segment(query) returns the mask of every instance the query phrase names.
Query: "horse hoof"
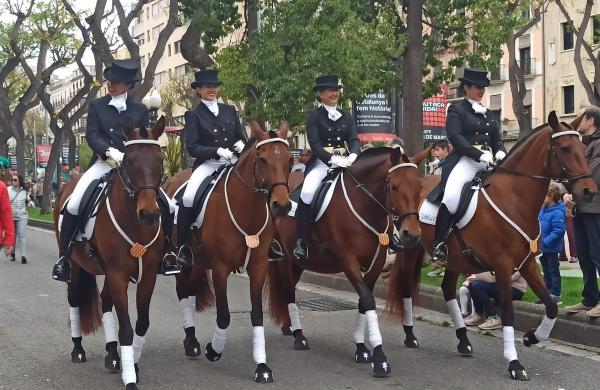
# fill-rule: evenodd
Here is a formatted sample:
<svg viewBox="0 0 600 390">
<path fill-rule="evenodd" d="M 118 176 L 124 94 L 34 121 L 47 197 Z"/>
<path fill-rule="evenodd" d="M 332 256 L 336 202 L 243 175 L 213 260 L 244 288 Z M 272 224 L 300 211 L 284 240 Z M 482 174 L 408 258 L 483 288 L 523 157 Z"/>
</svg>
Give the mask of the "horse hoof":
<svg viewBox="0 0 600 390">
<path fill-rule="evenodd" d="M 258 383 L 273 383 L 274 381 L 272 370 L 264 363 L 260 363 L 257 367 L 255 371 L 255 382 Z"/>
<path fill-rule="evenodd" d="M 74 363 L 83 363 L 87 361 L 85 351 L 81 348 L 77 349 L 75 347 L 71 353 L 71 361 Z"/>
<path fill-rule="evenodd" d="M 137 363 L 135 363 L 134 366 L 136 377 L 136 384 L 139 383 L 140 378 L 139 373 L 139 367 Z"/>
<path fill-rule="evenodd" d="M 469 357 L 473 356 L 473 349 L 471 344 L 470 343 L 461 341 L 457 346 L 458 353 L 462 355 L 462 356 Z"/>
<path fill-rule="evenodd" d="M 206 350 L 205 355 L 208 360 L 213 362 L 217 361 L 221 358 L 222 354 L 216 352 L 212 347 L 212 343 L 208 343 L 206 347 Z"/>
<path fill-rule="evenodd" d="M 420 346 L 417 338 L 406 338 L 404 342 L 404 345 L 408 348 L 419 348 Z"/>
<path fill-rule="evenodd" d="M 125 389 L 128 390 L 139 390 L 135 383 L 130 383 L 126 385 Z"/>
<path fill-rule="evenodd" d="M 509 363 L 508 370 L 511 379 L 519 381 L 529 381 L 529 379 L 527 373 L 525 369 L 520 363 L 518 360 L 514 360 Z"/>
<path fill-rule="evenodd" d="M 290 327 L 288 326 L 285 326 L 281 327 L 282 334 L 285 336 L 292 336 L 293 334 Z"/>
<path fill-rule="evenodd" d="M 374 377 L 382 378 L 386 378 L 390 375 L 391 371 L 387 358 L 383 352 L 381 344 L 380 346 L 375 347 L 373 353 L 371 364 L 371 366 Z"/>
<path fill-rule="evenodd" d="M 355 345 L 358 346 L 354 355 L 354 362 L 356 363 L 363 364 L 367 364 L 372 362 L 372 357 L 370 352 L 368 348 L 366 347 L 364 343 L 363 343 Z"/>
<path fill-rule="evenodd" d="M 105 357 L 105 368 L 111 373 L 119 373 L 120 371 L 120 358 L 117 352 L 109 352 Z"/>
<path fill-rule="evenodd" d="M 189 341 L 186 337 L 183 342 L 184 347 L 185 355 L 191 359 L 198 359 L 201 354 L 201 347 L 199 342 L 194 338 L 190 340 Z"/>
<path fill-rule="evenodd" d="M 308 341 L 304 335 L 300 334 L 300 335 L 295 337 L 294 344 L 294 349 L 297 350 L 310 350 L 310 346 L 308 342 Z"/>
<path fill-rule="evenodd" d="M 534 333 L 534 330 L 532 329 L 525 333 L 525 335 L 523 337 L 524 346 L 529 347 L 538 343 L 539 341 L 536 337 Z"/>
</svg>

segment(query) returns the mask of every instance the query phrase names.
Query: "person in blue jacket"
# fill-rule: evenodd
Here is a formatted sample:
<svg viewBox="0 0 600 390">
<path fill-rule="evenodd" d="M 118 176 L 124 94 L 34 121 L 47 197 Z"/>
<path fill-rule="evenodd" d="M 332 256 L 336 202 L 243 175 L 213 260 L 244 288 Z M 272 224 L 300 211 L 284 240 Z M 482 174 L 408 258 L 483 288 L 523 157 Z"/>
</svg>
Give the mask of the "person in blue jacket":
<svg viewBox="0 0 600 390">
<path fill-rule="evenodd" d="M 540 211 L 539 216 L 541 231 L 541 248 L 542 254 L 540 260 L 543 270 L 545 284 L 549 291 L 552 298 L 557 302 L 560 300 L 561 290 L 561 284 L 559 256 L 563 248 L 566 225 L 566 206 L 561 200 L 561 195 L 560 190 L 557 185 L 551 184 L 545 199 L 544 204 Z"/>
</svg>

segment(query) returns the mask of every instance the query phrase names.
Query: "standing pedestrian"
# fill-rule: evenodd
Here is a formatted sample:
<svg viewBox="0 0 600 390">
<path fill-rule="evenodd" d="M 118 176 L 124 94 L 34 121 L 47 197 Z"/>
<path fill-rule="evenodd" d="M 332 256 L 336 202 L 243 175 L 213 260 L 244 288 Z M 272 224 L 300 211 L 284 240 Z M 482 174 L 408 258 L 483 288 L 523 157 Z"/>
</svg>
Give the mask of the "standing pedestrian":
<svg viewBox="0 0 600 390">
<path fill-rule="evenodd" d="M 13 175 L 11 181 L 11 185 L 8 189 L 8 194 L 10 203 L 12 210 L 13 218 L 16 234 L 16 240 L 14 250 L 11 256 L 11 261 L 16 261 L 17 250 L 18 248 L 21 255 L 21 264 L 27 264 L 26 253 L 26 238 L 28 219 L 28 215 L 27 208 L 31 206 L 31 202 L 27 193 L 23 177 L 19 175 Z"/>
<path fill-rule="evenodd" d="M 563 248 L 566 225 L 566 206 L 560 201 L 561 195 L 559 187 L 555 184 L 551 184 L 539 214 L 541 230 L 541 249 L 542 253 L 540 260 L 543 269 L 544 281 L 552 299 L 557 303 L 560 301 L 561 289 L 561 281 L 559 255 Z"/>
<path fill-rule="evenodd" d="M 575 206 L 575 215 L 574 219 L 576 251 L 583 277 L 582 302 L 575 305 L 564 307 L 570 313 L 583 312 L 590 317 L 600 317 L 600 294 L 597 281 L 597 274 L 600 270 L 600 200 L 596 196 L 590 202 L 583 197 L 575 197 L 571 194 L 564 194 L 563 199 L 569 208 Z M 600 186 L 600 108 L 593 106 L 582 109 L 582 118 L 578 130 L 586 147 L 585 155 L 588 163 L 591 168 L 591 175 L 596 184 Z"/>
<path fill-rule="evenodd" d="M 0 181 L 0 241 L 4 249 L 6 256 L 11 256 L 14 250 L 15 238 L 14 225 L 12 211 L 8 194 L 7 186 L 5 185 L 4 179 Z M 8 173 L 9 164 L 7 159 L 0 156 L 0 177 L 4 178 Z"/>
<path fill-rule="evenodd" d="M 41 208 L 42 207 L 43 189 L 44 189 L 43 184 L 43 177 L 42 179 L 38 179 L 36 182 L 36 193 L 35 197 L 37 201 L 37 207 Z"/>
</svg>

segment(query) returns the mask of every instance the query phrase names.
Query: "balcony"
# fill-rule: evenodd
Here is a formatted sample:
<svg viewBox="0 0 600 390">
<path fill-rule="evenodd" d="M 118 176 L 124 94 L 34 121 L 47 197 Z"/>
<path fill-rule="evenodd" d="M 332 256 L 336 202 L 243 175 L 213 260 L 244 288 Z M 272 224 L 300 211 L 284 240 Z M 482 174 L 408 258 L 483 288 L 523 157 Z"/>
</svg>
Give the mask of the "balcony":
<svg viewBox="0 0 600 390">
<path fill-rule="evenodd" d="M 522 58 L 518 60 L 519 66 L 525 77 L 531 76 L 535 76 L 537 74 L 536 71 L 536 62 L 535 58 Z"/>
</svg>

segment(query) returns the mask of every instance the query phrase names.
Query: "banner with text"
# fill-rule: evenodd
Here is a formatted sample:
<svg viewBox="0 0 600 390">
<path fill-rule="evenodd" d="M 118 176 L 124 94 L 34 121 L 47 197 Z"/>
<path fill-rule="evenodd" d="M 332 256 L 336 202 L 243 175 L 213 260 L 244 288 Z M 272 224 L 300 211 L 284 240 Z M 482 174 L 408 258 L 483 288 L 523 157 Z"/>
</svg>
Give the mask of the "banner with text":
<svg viewBox="0 0 600 390">
<path fill-rule="evenodd" d="M 448 89 L 447 84 L 440 84 L 440 93 L 423 101 L 423 141 L 428 142 L 447 139 L 445 130 L 446 122 L 447 97 Z"/>
<path fill-rule="evenodd" d="M 41 144 L 37 146 L 37 160 L 38 164 L 41 163 L 46 163 L 48 162 L 51 150 L 51 145 Z"/>
<path fill-rule="evenodd" d="M 354 102 L 353 107 L 353 113 L 359 138 L 364 142 L 381 141 L 394 137 L 393 130 L 394 130 L 393 119 L 393 108 L 391 103 L 390 94 L 380 90 L 379 92 L 367 95 L 363 101 L 359 102 Z"/>
</svg>

